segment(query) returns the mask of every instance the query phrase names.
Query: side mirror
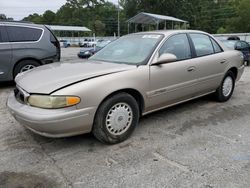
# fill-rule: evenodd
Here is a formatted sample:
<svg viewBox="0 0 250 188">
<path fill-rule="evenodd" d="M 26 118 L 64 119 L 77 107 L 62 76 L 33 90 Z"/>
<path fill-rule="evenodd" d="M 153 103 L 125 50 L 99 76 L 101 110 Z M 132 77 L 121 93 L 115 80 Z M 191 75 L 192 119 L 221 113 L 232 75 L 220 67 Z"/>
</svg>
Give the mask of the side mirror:
<svg viewBox="0 0 250 188">
<path fill-rule="evenodd" d="M 156 62 L 155 62 L 151 65 L 159 65 L 167 63 L 169 63 L 177 61 L 177 57 L 173 54 L 169 53 L 164 53 L 166 54 L 163 54 L 158 58 Z"/>
</svg>

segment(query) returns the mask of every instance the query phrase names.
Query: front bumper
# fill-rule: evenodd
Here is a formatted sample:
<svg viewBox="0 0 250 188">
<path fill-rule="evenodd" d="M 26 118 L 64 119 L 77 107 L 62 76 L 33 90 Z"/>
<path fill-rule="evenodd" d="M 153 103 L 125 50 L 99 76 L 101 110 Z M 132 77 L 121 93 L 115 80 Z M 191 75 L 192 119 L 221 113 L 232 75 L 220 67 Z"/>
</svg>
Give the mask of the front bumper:
<svg viewBox="0 0 250 188">
<path fill-rule="evenodd" d="M 96 109 L 95 107 L 86 108 L 82 109 L 77 109 L 76 106 L 63 109 L 42 109 L 29 106 L 21 103 L 16 100 L 14 94 L 10 94 L 7 102 L 7 106 L 10 112 L 19 123 L 23 125 L 27 128 L 34 132 L 43 136 L 50 137 L 66 137 L 91 132 L 94 116 Z"/>
</svg>

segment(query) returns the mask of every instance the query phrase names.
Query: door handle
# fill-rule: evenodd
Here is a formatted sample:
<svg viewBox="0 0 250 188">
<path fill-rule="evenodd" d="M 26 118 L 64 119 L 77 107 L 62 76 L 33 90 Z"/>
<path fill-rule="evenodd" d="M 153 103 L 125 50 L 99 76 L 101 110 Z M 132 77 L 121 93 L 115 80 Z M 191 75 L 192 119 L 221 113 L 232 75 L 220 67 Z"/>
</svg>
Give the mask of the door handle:
<svg viewBox="0 0 250 188">
<path fill-rule="evenodd" d="M 219 63 L 223 64 L 228 60 L 224 59 Z"/>
<path fill-rule="evenodd" d="M 187 70 L 188 72 L 192 72 L 196 70 L 196 67 L 192 66 L 193 67 L 189 67 Z"/>
</svg>

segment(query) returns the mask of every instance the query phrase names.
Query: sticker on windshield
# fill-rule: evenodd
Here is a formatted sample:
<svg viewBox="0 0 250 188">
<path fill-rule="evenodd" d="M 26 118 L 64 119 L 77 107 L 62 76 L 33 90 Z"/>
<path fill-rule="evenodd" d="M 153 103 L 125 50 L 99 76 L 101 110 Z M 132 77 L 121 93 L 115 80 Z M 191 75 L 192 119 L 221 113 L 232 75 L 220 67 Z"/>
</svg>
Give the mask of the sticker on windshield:
<svg viewBox="0 0 250 188">
<path fill-rule="evenodd" d="M 142 39 L 143 38 L 148 38 L 155 39 L 159 39 L 160 37 L 160 35 L 143 35 Z"/>
</svg>

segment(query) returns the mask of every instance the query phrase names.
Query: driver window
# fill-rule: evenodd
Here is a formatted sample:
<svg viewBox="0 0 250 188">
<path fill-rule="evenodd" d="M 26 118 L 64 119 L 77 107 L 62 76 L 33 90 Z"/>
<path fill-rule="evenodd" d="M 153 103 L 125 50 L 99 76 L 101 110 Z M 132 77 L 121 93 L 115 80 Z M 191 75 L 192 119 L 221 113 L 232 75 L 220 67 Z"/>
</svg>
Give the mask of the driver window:
<svg viewBox="0 0 250 188">
<path fill-rule="evenodd" d="M 191 52 L 189 42 L 186 34 L 178 34 L 169 38 L 163 45 L 159 51 L 159 56 L 160 56 L 165 53 L 169 53 L 174 54 L 177 58 L 177 60 L 181 60 L 190 59 L 191 57 Z"/>
</svg>

